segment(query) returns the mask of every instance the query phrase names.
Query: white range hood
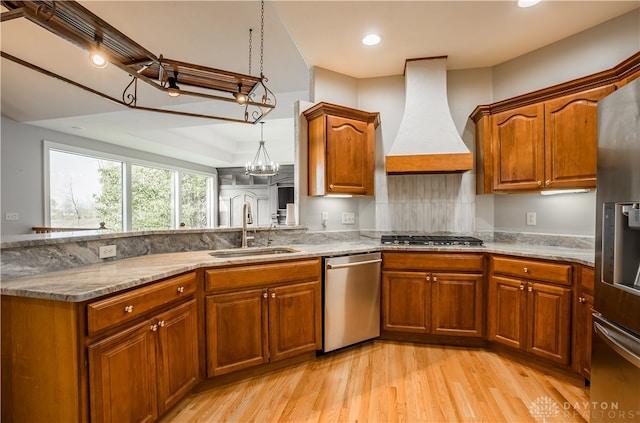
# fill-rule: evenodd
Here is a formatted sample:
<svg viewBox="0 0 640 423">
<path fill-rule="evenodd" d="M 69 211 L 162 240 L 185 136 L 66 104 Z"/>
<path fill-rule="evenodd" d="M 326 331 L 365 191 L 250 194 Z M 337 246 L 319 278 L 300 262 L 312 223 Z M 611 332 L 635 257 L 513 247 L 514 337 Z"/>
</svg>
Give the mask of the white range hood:
<svg viewBox="0 0 640 423">
<path fill-rule="evenodd" d="M 446 56 L 432 58 L 407 60 L 405 67 L 405 110 L 397 136 L 386 158 L 386 173 L 391 174 L 454 173 L 473 169 L 473 157 L 458 133 L 449 110 L 446 86 Z"/>
</svg>

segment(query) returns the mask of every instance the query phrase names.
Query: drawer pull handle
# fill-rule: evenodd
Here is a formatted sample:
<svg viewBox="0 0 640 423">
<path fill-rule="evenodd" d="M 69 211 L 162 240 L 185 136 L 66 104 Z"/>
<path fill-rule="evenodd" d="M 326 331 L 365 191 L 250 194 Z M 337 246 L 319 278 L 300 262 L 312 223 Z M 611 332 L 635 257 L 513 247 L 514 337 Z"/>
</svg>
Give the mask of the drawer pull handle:
<svg viewBox="0 0 640 423">
<path fill-rule="evenodd" d="M 151 324 L 150 330 L 154 332 L 158 330 L 158 326 L 157 324 L 153 324 L 152 326 Z"/>
<path fill-rule="evenodd" d="M 129 306 L 125 306 L 124 311 L 127 313 L 132 313 L 133 309 L 134 309 L 133 305 L 127 305 Z"/>
<path fill-rule="evenodd" d="M 159 328 L 160 326 L 161 328 L 165 326 L 165 322 L 164 320 L 160 320 L 160 322 L 159 320 L 157 324 Z"/>
<path fill-rule="evenodd" d="M 179 293 L 183 293 L 184 292 L 184 288 L 185 287 L 181 286 L 177 288 L 177 292 Z"/>
<path fill-rule="evenodd" d="M 527 267 L 524 267 L 523 269 L 524 273 L 528 273 L 529 271 Z"/>
</svg>

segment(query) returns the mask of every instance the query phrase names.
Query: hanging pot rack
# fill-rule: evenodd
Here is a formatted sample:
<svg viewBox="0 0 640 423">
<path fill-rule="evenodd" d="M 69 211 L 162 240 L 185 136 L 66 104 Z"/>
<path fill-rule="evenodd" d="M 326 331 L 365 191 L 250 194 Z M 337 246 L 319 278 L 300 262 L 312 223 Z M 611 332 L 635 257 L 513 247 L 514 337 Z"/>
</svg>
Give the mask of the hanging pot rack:
<svg viewBox="0 0 640 423">
<path fill-rule="evenodd" d="M 269 81 L 262 73 L 258 76 L 243 74 L 157 56 L 139 44 L 75 1 L 18 1 L 2 0 L 2 4 L 10 11 L 2 13 L 2 22 L 23 17 L 62 38 L 89 52 L 99 51 L 110 63 L 128 73 L 132 79 L 123 92 L 121 100 L 115 98 L 2 51 L 2 57 L 41 73 L 61 80 L 130 108 L 187 116 L 254 124 L 258 122 L 277 106 L 274 93 L 265 84 Z M 173 91 L 183 95 L 201 97 L 206 99 L 237 103 L 235 96 L 240 92 L 246 95 L 248 99 L 244 104 L 244 117 L 238 118 L 205 114 L 198 114 L 143 106 L 138 104 L 137 81 L 140 80 L 159 90 L 169 93 L 168 78 L 179 73 L 179 84 L 182 88 L 186 86 L 194 89 L 181 88 Z"/>
</svg>

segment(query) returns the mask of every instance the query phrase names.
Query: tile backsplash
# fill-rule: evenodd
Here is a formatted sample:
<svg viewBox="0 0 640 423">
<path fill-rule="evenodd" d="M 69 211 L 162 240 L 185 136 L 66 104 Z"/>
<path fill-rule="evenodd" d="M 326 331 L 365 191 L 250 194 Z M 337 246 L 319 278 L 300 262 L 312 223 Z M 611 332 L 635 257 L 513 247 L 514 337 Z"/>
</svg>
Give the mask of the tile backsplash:
<svg viewBox="0 0 640 423">
<path fill-rule="evenodd" d="M 379 229 L 391 229 L 395 231 L 441 232 L 472 233 L 475 229 L 475 188 L 474 175 L 470 172 L 460 174 L 391 175 L 386 176 L 386 192 L 376 198 Z"/>
</svg>

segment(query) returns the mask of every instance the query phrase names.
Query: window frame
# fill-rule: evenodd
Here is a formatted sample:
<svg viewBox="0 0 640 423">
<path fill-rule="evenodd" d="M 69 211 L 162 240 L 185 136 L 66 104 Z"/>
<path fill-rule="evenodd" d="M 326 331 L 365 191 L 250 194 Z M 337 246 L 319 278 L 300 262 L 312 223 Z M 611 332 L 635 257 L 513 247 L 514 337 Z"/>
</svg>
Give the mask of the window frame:
<svg viewBox="0 0 640 423">
<path fill-rule="evenodd" d="M 172 203 L 172 229 L 180 229 L 181 201 L 181 184 L 183 172 L 207 177 L 207 229 L 217 227 L 217 181 L 217 172 L 210 173 L 183 167 L 156 162 L 82 147 L 45 140 L 43 140 L 43 158 L 44 168 L 43 177 L 44 187 L 43 191 L 44 201 L 44 218 L 45 226 L 50 226 L 51 222 L 50 197 L 50 151 L 52 150 L 64 153 L 81 155 L 97 159 L 116 161 L 122 162 L 122 212 L 123 232 L 131 232 L 132 222 L 131 169 L 133 165 L 158 168 L 172 172 L 174 199 Z"/>
</svg>

